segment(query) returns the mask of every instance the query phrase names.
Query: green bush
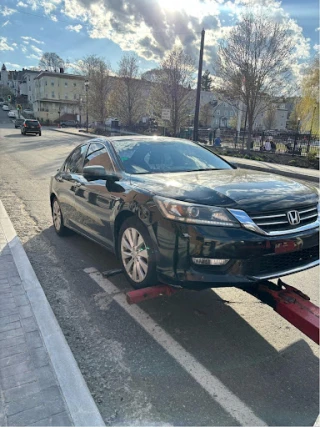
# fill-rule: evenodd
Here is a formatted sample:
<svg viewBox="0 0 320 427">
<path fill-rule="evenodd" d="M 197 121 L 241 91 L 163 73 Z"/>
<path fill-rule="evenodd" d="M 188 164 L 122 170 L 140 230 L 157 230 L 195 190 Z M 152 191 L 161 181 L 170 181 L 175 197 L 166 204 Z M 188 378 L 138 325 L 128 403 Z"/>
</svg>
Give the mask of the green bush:
<svg viewBox="0 0 320 427">
<path fill-rule="evenodd" d="M 288 163 L 288 164 L 293 166 L 297 165 L 297 161 L 295 160 L 290 160 Z"/>
<path fill-rule="evenodd" d="M 307 155 L 307 160 L 312 162 L 313 161 L 317 160 L 316 159 L 317 153 L 314 151 L 310 151 Z"/>
</svg>

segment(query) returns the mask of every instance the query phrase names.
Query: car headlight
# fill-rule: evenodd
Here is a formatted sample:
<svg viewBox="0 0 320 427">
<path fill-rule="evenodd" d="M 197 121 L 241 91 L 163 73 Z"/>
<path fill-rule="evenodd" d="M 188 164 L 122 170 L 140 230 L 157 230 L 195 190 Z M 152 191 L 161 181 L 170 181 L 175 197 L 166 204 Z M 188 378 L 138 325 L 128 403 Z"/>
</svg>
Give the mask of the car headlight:
<svg viewBox="0 0 320 427">
<path fill-rule="evenodd" d="M 158 196 L 154 196 L 154 200 L 163 216 L 166 218 L 187 223 L 198 224 L 233 227 L 240 227 L 239 223 L 227 210 L 222 208 L 195 204 L 176 200 Z"/>
</svg>

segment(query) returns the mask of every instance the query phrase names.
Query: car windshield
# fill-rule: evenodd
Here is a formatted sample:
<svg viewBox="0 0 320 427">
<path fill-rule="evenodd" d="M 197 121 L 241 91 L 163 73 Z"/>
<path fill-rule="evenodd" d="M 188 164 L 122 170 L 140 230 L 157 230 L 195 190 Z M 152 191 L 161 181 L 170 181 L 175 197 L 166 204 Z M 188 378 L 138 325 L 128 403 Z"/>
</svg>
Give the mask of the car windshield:
<svg viewBox="0 0 320 427">
<path fill-rule="evenodd" d="M 112 141 L 113 146 L 122 164 L 124 169 L 127 173 L 136 174 L 182 172 L 187 172 L 208 170 L 231 169 L 231 166 L 211 152 L 192 142 L 184 140 L 160 140 L 156 139 L 152 140 L 136 140 L 125 139 Z"/>
<path fill-rule="evenodd" d="M 26 120 L 25 124 L 26 123 L 28 125 L 34 126 L 39 124 L 38 121 L 32 120 Z"/>
</svg>

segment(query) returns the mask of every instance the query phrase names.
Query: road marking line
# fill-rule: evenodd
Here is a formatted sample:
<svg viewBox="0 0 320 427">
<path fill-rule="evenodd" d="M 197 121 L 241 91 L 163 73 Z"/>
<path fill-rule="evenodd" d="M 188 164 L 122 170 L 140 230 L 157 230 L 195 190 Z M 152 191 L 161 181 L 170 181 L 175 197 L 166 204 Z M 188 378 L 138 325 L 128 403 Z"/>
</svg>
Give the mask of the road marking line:
<svg viewBox="0 0 320 427">
<path fill-rule="evenodd" d="M 139 307 L 127 303 L 125 294 L 118 289 L 115 285 L 102 275 L 99 271 L 94 268 L 89 268 L 84 270 L 107 294 L 112 295 L 114 300 L 160 345 L 164 348 L 197 383 L 226 411 L 236 420 L 242 425 L 253 426 L 261 426 L 267 424 L 256 416 L 252 410 L 234 394 L 217 378 L 207 369 L 201 364 L 189 353 L 173 338 L 166 332 L 148 315 Z"/>
</svg>

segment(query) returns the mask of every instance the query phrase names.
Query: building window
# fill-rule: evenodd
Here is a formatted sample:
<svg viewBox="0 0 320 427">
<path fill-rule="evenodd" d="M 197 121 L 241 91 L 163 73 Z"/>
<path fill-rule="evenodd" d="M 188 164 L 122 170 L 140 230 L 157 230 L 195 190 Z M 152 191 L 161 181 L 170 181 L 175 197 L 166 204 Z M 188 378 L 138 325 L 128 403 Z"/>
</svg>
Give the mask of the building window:
<svg viewBox="0 0 320 427">
<path fill-rule="evenodd" d="M 78 99 L 77 98 L 77 95 L 75 93 L 74 95 L 74 100 Z"/>
<path fill-rule="evenodd" d="M 65 86 L 68 86 L 68 82 L 65 82 Z"/>
<path fill-rule="evenodd" d="M 29 86 L 29 91 L 31 91 L 31 86 Z"/>
<path fill-rule="evenodd" d="M 55 94 L 53 90 L 52 93 L 52 97 L 55 98 Z"/>
<path fill-rule="evenodd" d="M 66 93 L 65 95 L 65 99 L 68 99 L 68 95 Z"/>
<path fill-rule="evenodd" d="M 220 110 L 217 110 L 216 113 L 219 117 L 220 115 Z"/>
<path fill-rule="evenodd" d="M 54 86 L 54 81 L 52 79 L 51 84 L 51 86 Z"/>
<path fill-rule="evenodd" d="M 47 87 L 47 80 L 45 80 L 45 84 Z"/>
</svg>

